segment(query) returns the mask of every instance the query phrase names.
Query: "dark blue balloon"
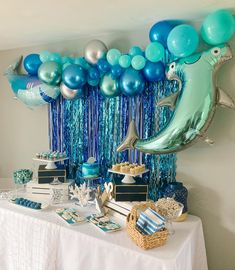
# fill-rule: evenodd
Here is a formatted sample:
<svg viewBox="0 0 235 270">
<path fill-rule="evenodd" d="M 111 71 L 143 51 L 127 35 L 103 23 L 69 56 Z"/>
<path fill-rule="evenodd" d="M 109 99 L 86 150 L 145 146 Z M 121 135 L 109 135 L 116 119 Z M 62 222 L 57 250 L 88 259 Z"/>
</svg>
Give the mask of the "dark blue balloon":
<svg viewBox="0 0 235 270">
<path fill-rule="evenodd" d="M 110 65 L 107 61 L 106 59 L 102 58 L 103 59 L 99 59 L 97 63 L 97 66 L 99 70 L 102 74 L 105 73 L 107 73 L 110 69 Z"/>
<path fill-rule="evenodd" d="M 163 46 L 167 47 L 167 39 L 170 32 L 173 28 L 174 28 L 175 24 L 171 23 L 168 21 L 160 21 L 152 26 L 149 33 L 149 38 L 151 42 L 157 41 L 161 43 Z"/>
<path fill-rule="evenodd" d="M 160 61 L 155 63 L 148 61 L 145 66 L 143 70 L 143 73 L 146 79 L 151 82 L 155 82 L 161 80 L 165 78 L 165 68 L 164 64 Z"/>
<path fill-rule="evenodd" d="M 62 80 L 65 85 L 69 88 L 73 89 L 77 89 L 81 88 L 85 85 L 86 81 L 86 73 L 84 69 L 80 66 L 75 64 L 71 64 L 64 69 L 62 75 Z"/>
<path fill-rule="evenodd" d="M 39 54 L 29 54 L 29 55 L 25 57 L 23 64 L 26 71 L 31 75 L 37 75 L 39 67 L 42 63 L 40 59 L 40 58 Z"/>
<path fill-rule="evenodd" d="M 119 65 L 115 65 L 113 66 L 112 66 L 111 70 L 111 74 L 114 79 L 117 78 L 118 78 L 122 75 L 123 71 L 123 68 Z"/>
<path fill-rule="evenodd" d="M 127 96 L 134 96 L 142 93 L 145 87 L 145 81 L 143 76 L 140 71 L 138 71 L 130 67 L 131 68 L 126 69 L 120 78 L 120 88 L 123 94 Z"/>
<path fill-rule="evenodd" d="M 95 80 L 99 79 L 100 75 L 100 74 L 98 69 L 94 67 L 93 67 L 89 69 L 88 74 L 90 80 Z"/>
</svg>

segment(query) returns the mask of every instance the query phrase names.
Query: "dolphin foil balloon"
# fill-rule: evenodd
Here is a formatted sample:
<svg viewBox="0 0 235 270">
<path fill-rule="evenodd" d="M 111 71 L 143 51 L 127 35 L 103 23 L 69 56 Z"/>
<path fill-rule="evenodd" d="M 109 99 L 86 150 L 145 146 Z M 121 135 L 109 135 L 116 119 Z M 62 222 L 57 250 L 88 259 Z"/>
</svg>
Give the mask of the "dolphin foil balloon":
<svg viewBox="0 0 235 270">
<path fill-rule="evenodd" d="M 20 59 L 9 67 L 5 74 L 7 77 L 13 91 L 17 99 L 23 102 L 26 106 L 31 107 L 43 105 L 52 102 L 56 100 L 60 93 L 59 87 L 55 86 L 51 86 L 44 83 L 39 80 L 37 76 L 26 75 L 24 74 L 20 74 L 19 70 L 22 60 L 21 56 Z"/>
<path fill-rule="evenodd" d="M 119 152 L 129 148 L 133 148 L 145 153 L 158 154 L 163 154 L 177 152 L 185 149 L 201 139 L 210 144 L 214 143 L 205 134 L 213 118 L 217 106 L 222 106 L 234 109 L 235 104 L 231 97 L 222 90 L 216 86 L 216 73 L 223 63 L 232 58 L 232 53 L 229 47 L 225 45 L 221 45 L 204 52 L 193 55 L 179 60 L 170 64 L 166 73 L 168 80 L 177 80 L 179 83 L 179 91 L 161 100 L 157 105 L 160 106 L 170 106 L 174 111 L 170 120 L 166 126 L 155 135 L 146 139 L 139 139 L 134 122 L 132 121 L 129 126 L 127 136 L 117 150 Z"/>
</svg>

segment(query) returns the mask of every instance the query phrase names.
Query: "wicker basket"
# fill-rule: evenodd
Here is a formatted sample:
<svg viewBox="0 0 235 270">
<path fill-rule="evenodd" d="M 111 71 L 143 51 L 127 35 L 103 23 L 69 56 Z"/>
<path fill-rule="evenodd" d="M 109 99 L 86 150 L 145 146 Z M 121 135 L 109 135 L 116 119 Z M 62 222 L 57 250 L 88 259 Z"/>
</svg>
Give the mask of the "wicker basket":
<svg viewBox="0 0 235 270">
<path fill-rule="evenodd" d="M 165 244 L 167 239 L 168 234 L 168 230 L 166 229 L 163 230 L 155 233 L 151 235 L 144 235 L 140 232 L 138 231 L 136 227 L 136 223 L 139 217 L 138 210 L 142 211 L 149 207 L 153 209 L 154 210 L 156 210 L 155 204 L 151 202 L 146 202 L 144 203 L 140 203 L 135 205 L 127 217 L 127 231 L 129 235 L 132 239 L 137 245 L 138 246 L 144 249 L 150 249 L 152 248 L 161 246 Z"/>
</svg>

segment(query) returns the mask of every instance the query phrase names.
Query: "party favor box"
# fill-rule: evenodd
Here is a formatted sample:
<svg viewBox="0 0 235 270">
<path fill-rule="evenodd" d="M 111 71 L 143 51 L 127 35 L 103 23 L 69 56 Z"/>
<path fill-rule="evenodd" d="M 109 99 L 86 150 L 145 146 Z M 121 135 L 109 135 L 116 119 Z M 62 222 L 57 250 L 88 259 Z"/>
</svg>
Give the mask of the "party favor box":
<svg viewBox="0 0 235 270">
<path fill-rule="evenodd" d="M 60 182 L 65 183 L 66 181 L 66 170 L 64 165 L 57 165 L 57 168 L 55 169 L 45 169 L 46 165 L 39 165 L 38 174 L 38 183 L 41 184 L 51 183 L 56 176 Z"/>
<path fill-rule="evenodd" d="M 148 192 L 148 185 L 144 183 L 141 179 L 135 179 L 136 181 L 135 183 L 131 184 L 122 183 L 120 179 L 114 179 L 114 197 L 115 201 L 145 201 L 147 200 Z"/>
</svg>

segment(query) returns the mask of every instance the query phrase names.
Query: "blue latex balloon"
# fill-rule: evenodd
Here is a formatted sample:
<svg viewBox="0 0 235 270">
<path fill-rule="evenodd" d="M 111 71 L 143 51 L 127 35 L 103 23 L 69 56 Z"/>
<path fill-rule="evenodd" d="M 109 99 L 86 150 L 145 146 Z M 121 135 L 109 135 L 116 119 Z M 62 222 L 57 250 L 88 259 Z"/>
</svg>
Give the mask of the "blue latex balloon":
<svg viewBox="0 0 235 270">
<path fill-rule="evenodd" d="M 123 68 L 119 65 L 114 65 L 113 67 L 112 65 L 111 72 L 112 78 L 115 78 L 113 79 L 118 78 L 122 75 L 123 71 Z"/>
<path fill-rule="evenodd" d="M 132 67 L 137 70 L 139 70 L 143 69 L 146 63 L 146 61 L 145 57 L 144 57 L 141 55 L 137 55 L 133 57 L 131 63 Z"/>
<path fill-rule="evenodd" d="M 88 76 L 90 80 L 95 80 L 99 79 L 100 75 L 99 70 L 97 68 L 93 67 L 89 69 L 88 72 Z"/>
<path fill-rule="evenodd" d="M 235 30 L 235 22 L 233 17 L 232 14 L 225 10 L 219 10 L 217 11 L 212 13 L 207 16 L 203 22 L 201 29 L 201 33 L 203 40 L 207 43 L 211 45 L 216 45 L 224 43 L 228 41 L 232 37 Z"/>
<path fill-rule="evenodd" d="M 130 67 L 131 63 L 131 57 L 128 55 L 122 55 L 119 59 L 119 64 L 122 68 L 126 68 Z"/>
<path fill-rule="evenodd" d="M 143 52 L 141 48 L 137 46 L 134 46 L 130 48 L 129 50 L 129 54 L 132 58 L 133 57 L 137 55 L 143 55 Z"/>
<path fill-rule="evenodd" d="M 24 62 L 23 62 L 25 70 L 29 73 L 27 74 L 33 75 L 37 75 L 39 67 L 42 63 L 40 59 L 40 58 L 39 54 L 31 54 L 25 57 Z"/>
<path fill-rule="evenodd" d="M 145 87 L 145 81 L 143 75 L 138 71 L 130 67 L 131 68 L 126 69 L 125 71 L 120 78 L 120 88 L 123 94 L 127 96 L 134 96 L 142 93 Z"/>
<path fill-rule="evenodd" d="M 83 68 L 78 65 L 74 64 L 71 64 L 64 69 L 62 75 L 62 80 L 64 84 L 68 87 L 72 89 L 77 89 L 81 88 L 85 85 L 86 81 L 86 74 Z"/>
<path fill-rule="evenodd" d="M 163 59 L 164 57 L 164 48 L 162 44 L 158 42 L 151 42 L 146 48 L 145 52 L 145 56 L 149 61 L 153 62 L 157 62 Z"/>
<path fill-rule="evenodd" d="M 58 53 L 51 53 L 50 57 L 49 58 L 50 61 L 53 61 L 58 63 L 61 64 L 62 60 L 61 55 Z"/>
<path fill-rule="evenodd" d="M 44 51 L 40 53 L 39 56 L 42 63 L 49 61 L 51 53 L 48 51 Z"/>
<path fill-rule="evenodd" d="M 160 61 L 155 63 L 148 61 L 145 66 L 143 72 L 144 75 L 147 80 L 151 82 L 155 82 L 161 80 L 163 80 L 165 77 L 165 68 L 164 64 Z"/>
<path fill-rule="evenodd" d="M 121 52 L 117 49 L 113 49 L 115 48 L 111 49 L 107 52 L 106 58 L 108 62 L 110 65 L 114 65 L 118 64 L 119 59 L 121 56 Z"/>
<path fill-rule="evenodd" d="M 102 74 L 108 72 L 110 70 L 110 66 L 106 59 L 99 59 L 97 63 L 97 66 L 99 70 Z"/>
<path fill-rule="evenodd" d="M 183 25 L 176 26 L 170 33 L 167 40 L 167 45 L 170 52 L 177 57 L 185 57 L 191 55 L 197 49 L 199 41 L 198 33 L 196 31 L 192 26 L 185 24 L 181 24 Z"/>
<path fill-rule="evenodd" d="M 174 24 L 168 21 L 160 21 L 152 26 L 149 33 L 149 38 L 151 42 L 157 41 L 161 43 L 164 47 L 167 47 L 167 40 L 168 36 L 171 31 L 175 26 Z"/>
</svg>

